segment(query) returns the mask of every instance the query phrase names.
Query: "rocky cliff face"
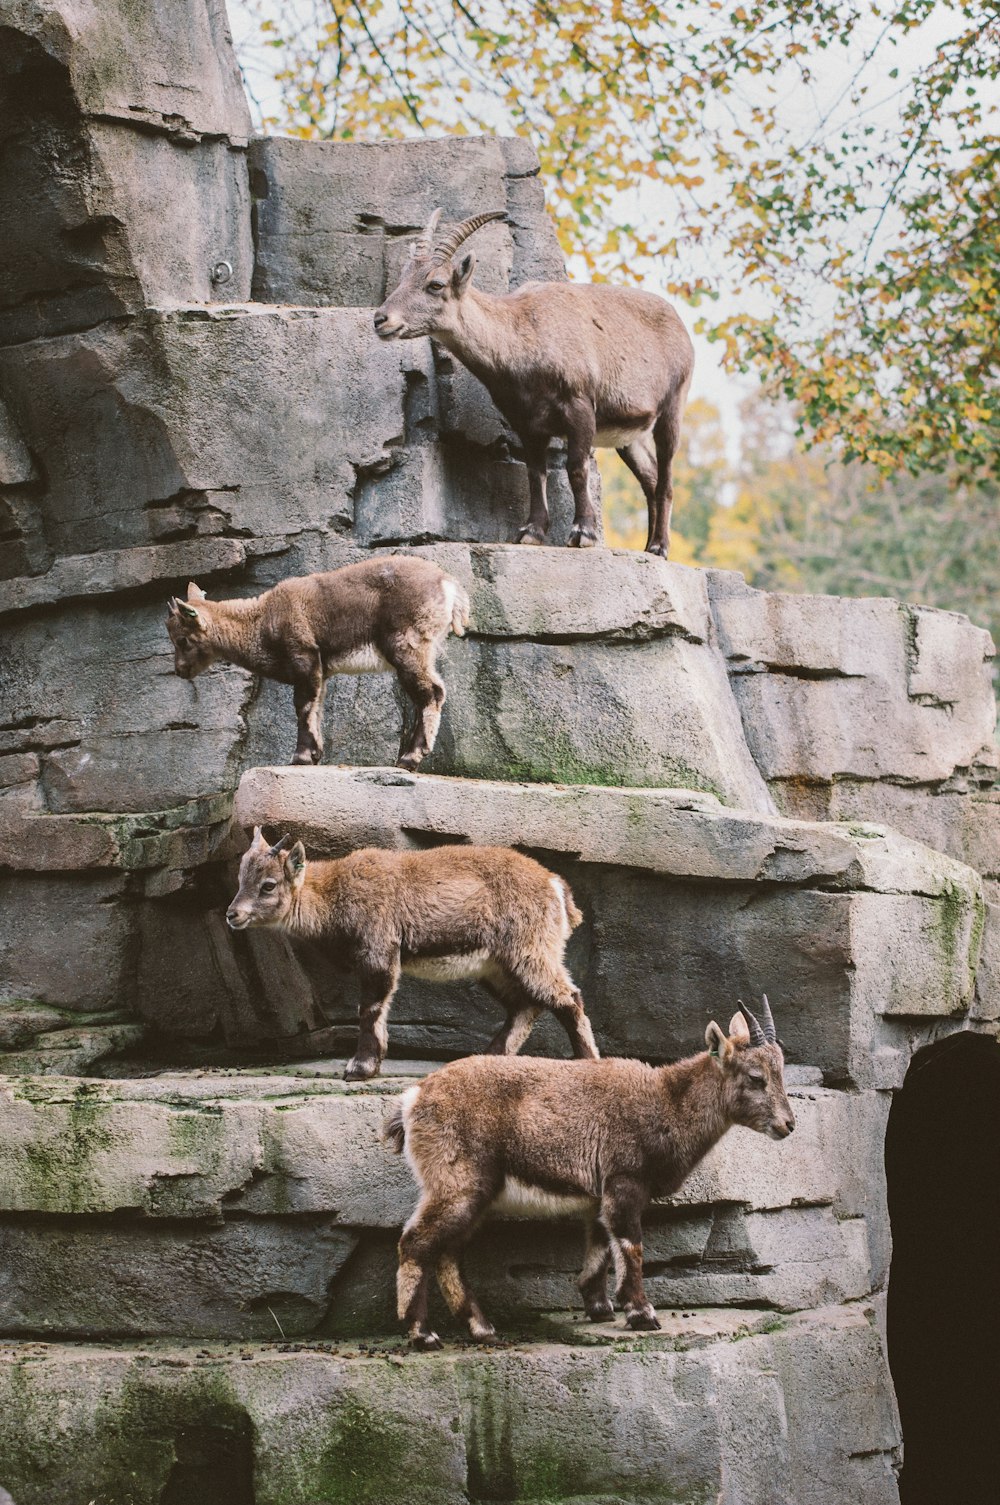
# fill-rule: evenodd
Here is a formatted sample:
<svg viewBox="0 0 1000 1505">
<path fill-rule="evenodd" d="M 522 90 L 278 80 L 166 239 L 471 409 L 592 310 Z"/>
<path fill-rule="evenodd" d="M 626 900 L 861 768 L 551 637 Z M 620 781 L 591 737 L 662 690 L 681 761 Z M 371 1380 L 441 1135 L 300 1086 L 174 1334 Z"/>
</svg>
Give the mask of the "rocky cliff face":
<svg viewBox="0 0 1000 1505">
<path fill-rule="evenodd" d="M 413 233 L 439 203 L 448 217 L 505 208 L 477 241 L 483 286 L 565 276 L 528 145 L 487 139 L 348 145 L 252 140 L 221 1 L 0 4 L 0 212 L 14 232 L 0 279 L 0 1197 L 0 1464 L 18 1502 L 209 1500 L 219 1458 L 233 1502 L 680 1501 L 895 1504 L 899 1436 L 880 1325 L 890 1246 L 881 1148 L 889 1105 L 915 1049 L 954 1030 L 996 1031 L 1000 1010 L 1000 822 L 989 636 L 960 616 L 894 602 L 781 596 L 638 554 L 508 546 L 528 503 L 525 467 L 482 387 L 428 342 L 380 346 L 370 322 Z M 464 840 L 516 843 L 568 877 L 585 915 L 569 953 L 603 1049 L 663 1060 L 695 1049 L 709 1016 L 727 1020 L 736 996 L 768 990 L 787 1048 L 799 1130 L 786 1146 L 735 1131 L 647 1229 L 649 1290 L 669 1319 L 651 1339 L 574 1325 L 577 1230 L 500 1222 L 473 1252 L 476 1279 L 514 1349 L 404 1360 L 391 1346 L 394 1236 L 413 1199 L 408 1173 L 377 1141 L 386 1095 L 428 1062 L 480 1048 L 497 1025 L 488 1001 L 467 989 L 406 985 L 393 1012 L 393 1076 L 361 1088 L 336 1080 L 355 1010 L 353 984 L 307 948 L 227 931 L 222 918 L 245 825 L 295 829 L 314 854 Z M 450 699 L 426 775 L 393 770 L 401 706 L 391 677 L 331 681 L 326 730 L 334 767 L 287 769 L 295 730 L 288 691 L 221 667 L 190 685 L 173 676 L 163 602 L 194 577 L 214 595 L 248 595 L 283 577 L 395 548 L 421 551 L 461 578 L 472 598 L 472 631 L 442 656 Z M 572 509 L 559 455 L 552 457 L 553 542 L 564 541 Z M 531 1048 L 564 1051 L 540 1021 Z"/>
</svg>

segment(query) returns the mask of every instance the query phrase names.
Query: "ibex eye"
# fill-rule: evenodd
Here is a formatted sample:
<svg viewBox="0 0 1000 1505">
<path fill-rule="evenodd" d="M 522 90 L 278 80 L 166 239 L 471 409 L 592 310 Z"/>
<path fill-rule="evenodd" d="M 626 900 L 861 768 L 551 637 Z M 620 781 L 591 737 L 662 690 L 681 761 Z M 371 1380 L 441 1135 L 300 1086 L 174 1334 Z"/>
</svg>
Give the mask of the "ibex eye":
<svg viewBox="0 0 1000 1505">
<path fill-rule="evenodd" d="M 260 894 L 268 894 L 274 891 L 277 886 L 276 880 L 270 879 L 263 881 L 260 886 Z"/>
<path fill-rule="evenodd" d="M 434 293 L 443 292 L 446 286 L 445 282 L 435 281 L 434 282 L 430 282 L 425 285 L 427 291 Z"/>
<path fill-rule="evenodd" d="M 756 1087 L 764 1087 L 766 1080 L 762 1074 L 752 1073 L 749 1076 L 749 1081 Z"/>
</svg>

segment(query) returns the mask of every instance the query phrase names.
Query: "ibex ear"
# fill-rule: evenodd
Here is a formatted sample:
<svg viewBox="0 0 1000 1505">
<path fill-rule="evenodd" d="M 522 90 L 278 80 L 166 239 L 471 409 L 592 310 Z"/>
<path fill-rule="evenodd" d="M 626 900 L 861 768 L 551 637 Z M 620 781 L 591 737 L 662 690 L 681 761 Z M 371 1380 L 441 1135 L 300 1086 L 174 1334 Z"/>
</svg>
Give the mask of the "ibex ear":
<svg viewBox="0 0 1000 1505">
<path fill-rule="evenodd" d="M 705 1040 L 710 1056 L 722 1065 L 732 1057 L 735 1047 L 716 1022 L 712 1021 L 706 1029 Z"/>
<path fill-rule="evenodd" d="M 294 888 L 300 886 L 304 878 L 306 862 L 306 853 L 302 841 L 297 841 L 284 857 L 286 872 Z"/>
<path fill-rule="evenodd" d="M 189 582 L 187 589 L 187 601 L 203 601 L 207 600 L 207 595 L 195 582 Z"/>
<path fill-rule="evenodd" d="M 205 626 L 204 620 L 196 608 L 186 602 L 177 602 L 178 611 L 187 622 L 196 623 L 200 628 Z"/>
<path fill-rule="evenodd" d="M 732 1018 L 729 1025 L 729 1035 L 731 1039 L 741 1044 L 750 1042 L 750 1035 L 747 1023 L 741 1012 L 737 1012 Z"/>
<path fill-rule="evenodd" d="M 475 252 L 470 251 L 464 256 L 459 264 L 452 271 L 452 289 L 457 294 L 462 292 L 468 284 L 475 268 L 477 259 Z"/>
</svg>

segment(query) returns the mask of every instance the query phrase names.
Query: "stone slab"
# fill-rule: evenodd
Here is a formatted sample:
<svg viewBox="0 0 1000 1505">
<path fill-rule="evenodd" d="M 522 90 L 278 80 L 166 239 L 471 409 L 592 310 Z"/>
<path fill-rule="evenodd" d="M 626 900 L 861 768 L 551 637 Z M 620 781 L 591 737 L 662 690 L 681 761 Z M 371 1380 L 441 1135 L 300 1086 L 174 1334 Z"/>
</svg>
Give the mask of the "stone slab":
<svg viewBox="0 0 1000 1505">
<path fill-rule="evenodd" d="M 250 114 L 232 44 L 224 0 L 150 0 L 139 8 L 125 0 L 45 0 L 13 0 L 5 7 L 5 24 L 34 43 L 66 71 L 76 104 L 82 113 L 138 123 L 168 132 L 223 136 L 246 141 L 251 131 Z"/>
<path fill-rule="evenodd" d="M 0 1210 L 6 1213 L 125 1214 L 154 1218 L 216 1219 L 224 1214 L 258 1217 L 310 1215 L 335 1216 L 341 1227 L 399 1228 L 412 1209 L 416 1190 L 407 1166 L 384 1147 L 379 1134 L 391 1097 L 413 1078 L 363 1084 L 206 1072 L 130 1081 L 0 1078 Z M 780 1144 L 738 1128 L 731 1131 L 689 1179 L 674 1202 L 685 1207 L 735 1203 L 759 1212 L 799 1205 L 830 1206 L 845 1217 L 859 1216 L 879 1178 L 872 1174 L 887 1105 L 880 1095 L 790 1087 L 799 1121 L 794 1137 Z"/>
<path fill-rule="evenodd" d="M 404 431 L 402 353 L 378 342 L 361 313 L 344 310 L 274 309 L 245 305 L 149 313 L 117 325 L 18 346 L 0 354 L 0 376 L 8 403 L 31 449 L 46 456 L 48 487 L 42 502 L 50 544 L 59 555 L 148 544 L 158 525 L 177 530 L 176 509 L 212 510 L 219 530 L 254 537 L 351 526 L 351 494 L 361 468 L 387 464 Z"/>
<path fill-rule="evenodd" d="M 508 223 L 494 222 L 477 233 L 474 245 L 479 262 L 475 282 L 487 291 L 502 292 L 529 279 L 565 278 L 564 264 L 552 226 L 545 213 L 537 159 L 530 143 L 493 137 L 453 136 L 419 141 L 317 142 L 268 137 L 254 141 L 249 149 L 256 252 L 254 298 L 263 302 L 376 307 L 398 281 L 414 234 L 422 228 L 435 208 L 442 208 L 444 224 L 496 209 L 508 214 Z"/>
<path fill-rule="evenodd" d="M 468 777 L 707 789 L 741 809 L 771 810 L 769 794 L 749 756 L 721 657 L 708 641 L 709 617 L 701 574 L 629 551 L 593 551 L 451 544 L 415 550 L 455 575 L 469 589 L 473 620 L 466 640 L 447 643 L 440 662 L 450 698 L 431 768 Z M 328 692 L 331 759 L 369 763 L 394 758 L 404 706 L 393 676 L 331 681 Z M 252 764 L 286 758 L 294 728 L 287 710 L 288 690 L 265 685 L 246 756 Z"/>
<path fill-rule="evenodd" d="M 43 606 L 60 605 L 86 596 L 122 594 L 159 582 L 171 582 L 184 578 L 209 579 L 238 570 L 250 559 L 268 551 L 268 542 L 227 537 L 205 537 L 61 557 L 44 573 L 16 578 L 0 584 L 0 614 L 11 614 Z"/>
<path fill-rule="evenodd" d="M 996 716 L 991 673 L 994 648 L 989 634 L 958 614 L 905 605 L 891 600 L 787 595 L 750 590 L 740 576 L 710 571 L 709 586 L 721 645 L 729 661 L 749 743 L 758 767 L 768 781 L 787 781 L 789 808 L 794 809 L 794 780 L 830 783 L 843 777 L 934 784 L 973 764 L 992 743 Z"/>
<path fill-rule="evenodd" d="M 0 343 L 23 342 L 119 318 L 149 306 L 245 299 L 250 295 L 252 257 L 249 186 L 244 151 L 225 140 L 166 134 L 131 123 L 79 118 L 63 94 L 59 73 L 26 70 L 9 83 L 12 115 L 32 121 L 29 132 L 0 132 L 11 136 L 0 163 L 0 214 L 15 228 L 0 276 Z M 169 205 L 170 233 L 164 234 L 164 205 Z M 25 191 L 40 182 L 45 192 Z"/>
<path fill-rule="evenodd" d="M 264 1505 L 308 1505 L 316 1499 L 347 1498 L 385 1505 L 462 1505 L 471 1497 L 581 1505 L 737 1505 L 767 1499 L 770 1505 L 898 1504 L 894 1472 L 900 1440 L 881 1345 L 865 1311 L 827 1308 L 733 1340 L 730 1332 L 688 1348 L 682 1336 L 589 1345 L 542 1341 L 493 1352 L 451 1352 L 425 1357 L 352 1350 L 156 1345 L 93 1347 L 37 1343 L 7 1346 L 0 1353 L 0 1444 L 18 1505 L 46 1505 L 57 1496 L 69 1505 L 155 1505 L 171 1481 L 245 1480 L 246 1497 Z M 191 1426 L 199 1428 L 208 1468 L 192 1449 Z"/>
<path fill-rule="evenodd" d="M 236 820 L 247 829 L 260 823 L 274 837 L 292 831 L 317 856 L 334 856 L 362 846 L 419 847 L 452 840 L 516 846 L 529 851 L 567 877 L 585 919 L 568 944 L 567 963 L 582 990 L 599 1044 L 606 1052 L 669 1060 L 690 1050 L 691 1031 L 743 998 L 768 991 L 791 1059 L 820 1066 L 834 1080 L 887 1084 L 882 1048 L 893 1048 L 892 1072 L 903 1072 L 911 1043 L 910 1020 L 962 1016 L 971 1004 L 982 931 L 982 883 L 972 870 L 883 828 L 813 824 L 728 810 L 707 796 L 671 791 L 525 785 L 326 767 L 319 769 L 254 769 L 244 776 L 235 804 Z M 404 1054 L 452 1055 L 483 1049 L 497 1026 L 497 1010 L 479 990 L 404 983 L 394 1005 L 389 1039 Z M 294 947 L 328 1020 L 350 1036 L 357 1006 L 352 983 L 315 944 Z M 546 1017 L 537 1024 L 528 1048 L 544 1054 L 565 1053 L 558 1029 Z"/>
</svg>

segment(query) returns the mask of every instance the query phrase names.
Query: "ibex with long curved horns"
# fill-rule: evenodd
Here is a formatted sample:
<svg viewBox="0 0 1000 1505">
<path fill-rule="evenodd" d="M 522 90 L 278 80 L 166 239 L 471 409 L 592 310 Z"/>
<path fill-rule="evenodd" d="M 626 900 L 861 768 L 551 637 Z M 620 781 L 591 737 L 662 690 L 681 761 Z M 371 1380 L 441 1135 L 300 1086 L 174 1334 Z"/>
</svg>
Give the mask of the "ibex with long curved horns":
<svg viewBox="0 0 1000 1505">
<path fill-rule="evenodd" d="M 578 1284 L 589 1319 L 599 1322 L 613 1315 L 607 1292 L 608 1267 L 614 1261 L 618 1295 L 630 1329 L 655 1329 L 660 1325 L 643 1289 L 641 1216 L 651 1199 L 673 1195 L 702 1158 L 734 1124 L 783 1140 L 792 1132 L 795 1120 L 783 1086 L 783 1057 L 765 995 L 761 1024 L 741 1002 L 726 1036 L 714 1020 L 706 1031 L 707 1052 L 655 1069 L 633 1060 L 568 1061 L 472 1056 L 443 1067 L 403 1094 L 385 1125 L 385 1138 L 397 1153 L 404 1153 L 422 1191 L 419 1204 L 403 1231 L 399 1246 L 398 1309 L 415 1347 L 440 1348 L 440 1340 L 426 1325 L 429 1280 L 435 1271 L 447 1304 L 477 1341 L 496 1336 L 464 1280 L 458 1255 L 483 1217 L 490 1211 L 533 1217 L 582 1213 L 588 1224 L 587 1253 Z"/>
<path fill-rule="evenodd" d="M 576 507 L 569 543 L 580 548 L 596 542 L 596 518 L 590 495 L 590 460 L 593 447 L 615 447 L 644 489 L 649 517 L 647 552 L 667 556 L 672 502 L 672 464 L 679 440 L 681 416 L 693 368 L 693 345 L 675 310 L 658 296 L 635 289 L 563 283 L 529 283 L 505 295 L 490 295 L 470 285 L 476 259 L 472 251 L 456 263 L 453 258 L 465 240 L 483 225 L 504 215 L 498 212 L 476 215 L 438 237 L 439 209 L 416 240 L 400 284 L 374 314 L 375 329 L 382 339 L 433 336 L 482 382 L 521 442 L 529 472 L 530 517 L 517 536 L 520 542 L 539 544 L 547 537 L 546 460 L 550 441 L 559 436 L 567 441 L 567 469 Z"/>
</svg>

